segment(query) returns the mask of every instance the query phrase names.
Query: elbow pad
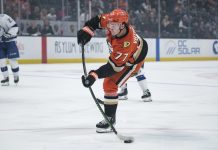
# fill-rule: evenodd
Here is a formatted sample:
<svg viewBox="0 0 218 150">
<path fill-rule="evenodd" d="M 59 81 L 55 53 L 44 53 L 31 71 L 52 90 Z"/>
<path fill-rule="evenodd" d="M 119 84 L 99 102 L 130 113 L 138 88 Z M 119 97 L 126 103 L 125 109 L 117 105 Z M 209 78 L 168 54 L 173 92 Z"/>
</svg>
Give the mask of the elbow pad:
<svg viewBox="0 0 218 150">
<path fill-rule="evenodd" d="M 95 72 L 98 76 L 99 79 L 109 77 L 116 73 L 113 69 L 113 67 L 108 63 L 104 65 L 99 68 L 100 69 L 95 70 Z"/>
<path fill-rule="evenodd" d="M 14 35 L 12 36 L 17 36 L 18 32 L 18 26 L 15 24 L 12 28 L 8 30 L 7 34 Z"/>
<path fill-rule="evenodd" d="M 96 16 L 92 18 L 86 22 L 84 26 L 87 26 L 94 31 L 94 30 L 99 29 L 101 28 L 99 28 L 100 18 L 97 16 Z"/>
<path fill-rule="evenodd" d="M 12 27 L 12 28 L 8 30 L 8 32 L 3 34 L 2 37 L 2 41 L 6 42 L 7 41 L 11 40 L 17 37 L 18 32 L 18 28 L 19 27 L 16 26 Z"/>
</svg>

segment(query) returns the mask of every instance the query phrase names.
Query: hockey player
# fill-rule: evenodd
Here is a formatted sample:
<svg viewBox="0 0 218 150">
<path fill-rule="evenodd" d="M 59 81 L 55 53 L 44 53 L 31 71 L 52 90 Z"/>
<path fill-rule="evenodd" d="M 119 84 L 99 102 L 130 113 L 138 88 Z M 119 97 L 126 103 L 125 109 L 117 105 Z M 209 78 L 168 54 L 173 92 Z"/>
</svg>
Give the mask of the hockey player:
<svg viewBox="0 0 218 150">
<path fill-rule="evenodd" d="M 146 78 L 143 72 L 144 65 L 143 65 L 138 72 L 134 76 L 137 80 L 138 84 L 140 87 L 142 91 L 143 95 L 141 97 L 142 101 L 145 102 L 150 102 L 152 101 L 151 96 L 151 94 L 147 86 L 147 83 Z M 118 99 L 121 100 L 127 100 L 128 98 L 128 94 L 127 83 L 123 84 L 120 88 L 120 92 L 118 94 Z"/>
<path fill-rule="evenodd" d="M 14 82 L 16 85 L 19 81 L 19 68 L 17 60 L 18 57 L 19 59 L 19 54 L 18 49 L 16 45 L 16 40 L 18 32 L 18 27 L 15 21 L 9 16 L 5 14 L 0 14 L 0 65 L 1 71 L 3 75 L 4 79 L 0 81 L 3 86 L 8 86 L 9 84 L 9 74 L 7 64 L 7 60 L 8 58 L 14 78 Z"/>
<path fill-rule="evenodd" d="M 104 110 L 109 120 L 114 125 L 116 121 L 116 113 L 118 102 L 118 87 L 122 86 L 131 76 L 138 72 L 142 65 L 147 54 L 148 48 L 147 42 L 136 34 L 132 26 L 128 24 L 128 13 L 125 11 L 120 9 L 116 9 L 111 12 L 107 14 L 102 14 L 95 17 L 87 21 L 82 29 L 78 31 L 77 36 L 78 40 L 78 44 L 87 44 L 94 35 L 94 31 L 97 29 L 106 29 L 107 33 L 107 44 L 110 46 L 111 52 L 107 63 L 103 65 L 96 70 L 90 70 L 88 77 L 82 76 L 82 82 L 85 87 L 89 87 L 93 85 L 96 80 L 104 78 L 103 86 L 104 92 Z M 96 131 L 99 133 L 106 133 L 112 131 L 108 123 L 103 119 L 102 121 L 96 124 Z"/>
<path fill-rule="evenodd" d="M 142 101 L 145 102 L 150 102 L 152 101 L 151 96 L 151 94 L 147 86 L 147 83 L 146 78 L 143 71 L 144 69 L 144 63 L 138 72 L 133 76 L 137 79 L 138 84 L 140 87 L 142 91 L 143 95 L 141 97 Z M 122 85 L 119 90 L 118 97 L 119 100 L 127 100 L 128 98 L 128 92 L 127 83 L 126 83 Z M 109 48 L 109 53 L 113 52 L 110 50 L 110 46 Z"/>
</svg>

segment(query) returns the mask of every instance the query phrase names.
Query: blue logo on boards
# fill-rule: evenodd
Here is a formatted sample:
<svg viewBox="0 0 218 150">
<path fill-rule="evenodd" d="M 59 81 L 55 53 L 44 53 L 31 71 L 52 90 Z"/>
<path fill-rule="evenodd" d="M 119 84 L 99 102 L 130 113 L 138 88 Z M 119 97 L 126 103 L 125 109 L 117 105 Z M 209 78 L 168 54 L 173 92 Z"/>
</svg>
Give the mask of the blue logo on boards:
<svg viewBox="0 0 218 150">
<path fill-rule="evenodd" d="M 176 53 L 178 55 L 196 55 L 200 54 L 200 47 L 192 47 L 188 46 L 186 42 L 188 41 L 186 40 L 178 40 L 177 43 L 173 41 L 169 40 L 171 41 L 167 42 L 166 46 L 167 50 L 166 54 L 168 55 L 172 55 Z"/>
<path fill-rule="evenodd" d="M 215 41 L 213 44 L 213 52 L 216 54 L 218 54 L 218 41 Z"/>
<path fill-rule="evenodd" d="M 176 42 L 175 42 L 171 40 L 169 41 L 168 41 L 166 45 L 167 49 L 167 50 L 166 54 L 169 55 L 173 55 L 177 47 L 177 46 Z"/>
</svg>

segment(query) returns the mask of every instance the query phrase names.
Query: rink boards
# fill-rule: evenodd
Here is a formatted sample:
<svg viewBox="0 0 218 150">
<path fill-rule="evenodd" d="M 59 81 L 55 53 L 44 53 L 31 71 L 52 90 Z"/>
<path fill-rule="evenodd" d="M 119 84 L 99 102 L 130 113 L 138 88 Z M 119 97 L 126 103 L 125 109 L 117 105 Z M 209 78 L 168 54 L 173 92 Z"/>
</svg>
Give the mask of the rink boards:
<svg viewBox="0 0 218 150">
<path fill-rule="evenodd" d="M 77 42 L 77 37 L 28 37 L 22 36 L 17 38 L 17 45 L 19 49 L 20 55 L 19 63 L 72 63 L 81 62 L 81 50 Z M 162 39 L 156 38 L 158 39 L 145 38 L 148 44 L 149 48 L 147 56 L 146 61 L 167 61 L 190 60 L 218 60 L 218 39 Z M 109 54 L 109 50 L 105 40 L 105 38 L 92 38 L 90 42 L 85 46 L 86 57 L 88 62 L 105 62 Z"/>
</svg>

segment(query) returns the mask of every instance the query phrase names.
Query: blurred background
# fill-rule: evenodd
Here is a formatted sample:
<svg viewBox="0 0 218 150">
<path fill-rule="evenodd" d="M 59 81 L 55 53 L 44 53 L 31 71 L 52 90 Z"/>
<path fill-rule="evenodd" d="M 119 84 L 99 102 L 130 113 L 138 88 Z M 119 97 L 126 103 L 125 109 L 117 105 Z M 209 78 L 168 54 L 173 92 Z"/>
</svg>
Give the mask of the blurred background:
<svg viewBox="0 0 218 150">
<path fill-rule="evenodd" d="M 83 26 L 85 21 L 92 17 L 102 13 L 107 13 L 116 8 L 121 8 L 129 12 L 130 22 L 135 28 L 138 34 L 145 38 L 179 38 L 202 39 L 218 39 L 218 0 L 0 0 L 1 4 L 0 11 L 9 15 L 17 22 L 20 28 L 19 35 L 28 36 L 39 36 L 43 35 L 52 36 L 76 36 L 77 30 Z M 104 36 L 104 31 L 97 31 L 96 36 L 100 37 Z"/>
</svg>

